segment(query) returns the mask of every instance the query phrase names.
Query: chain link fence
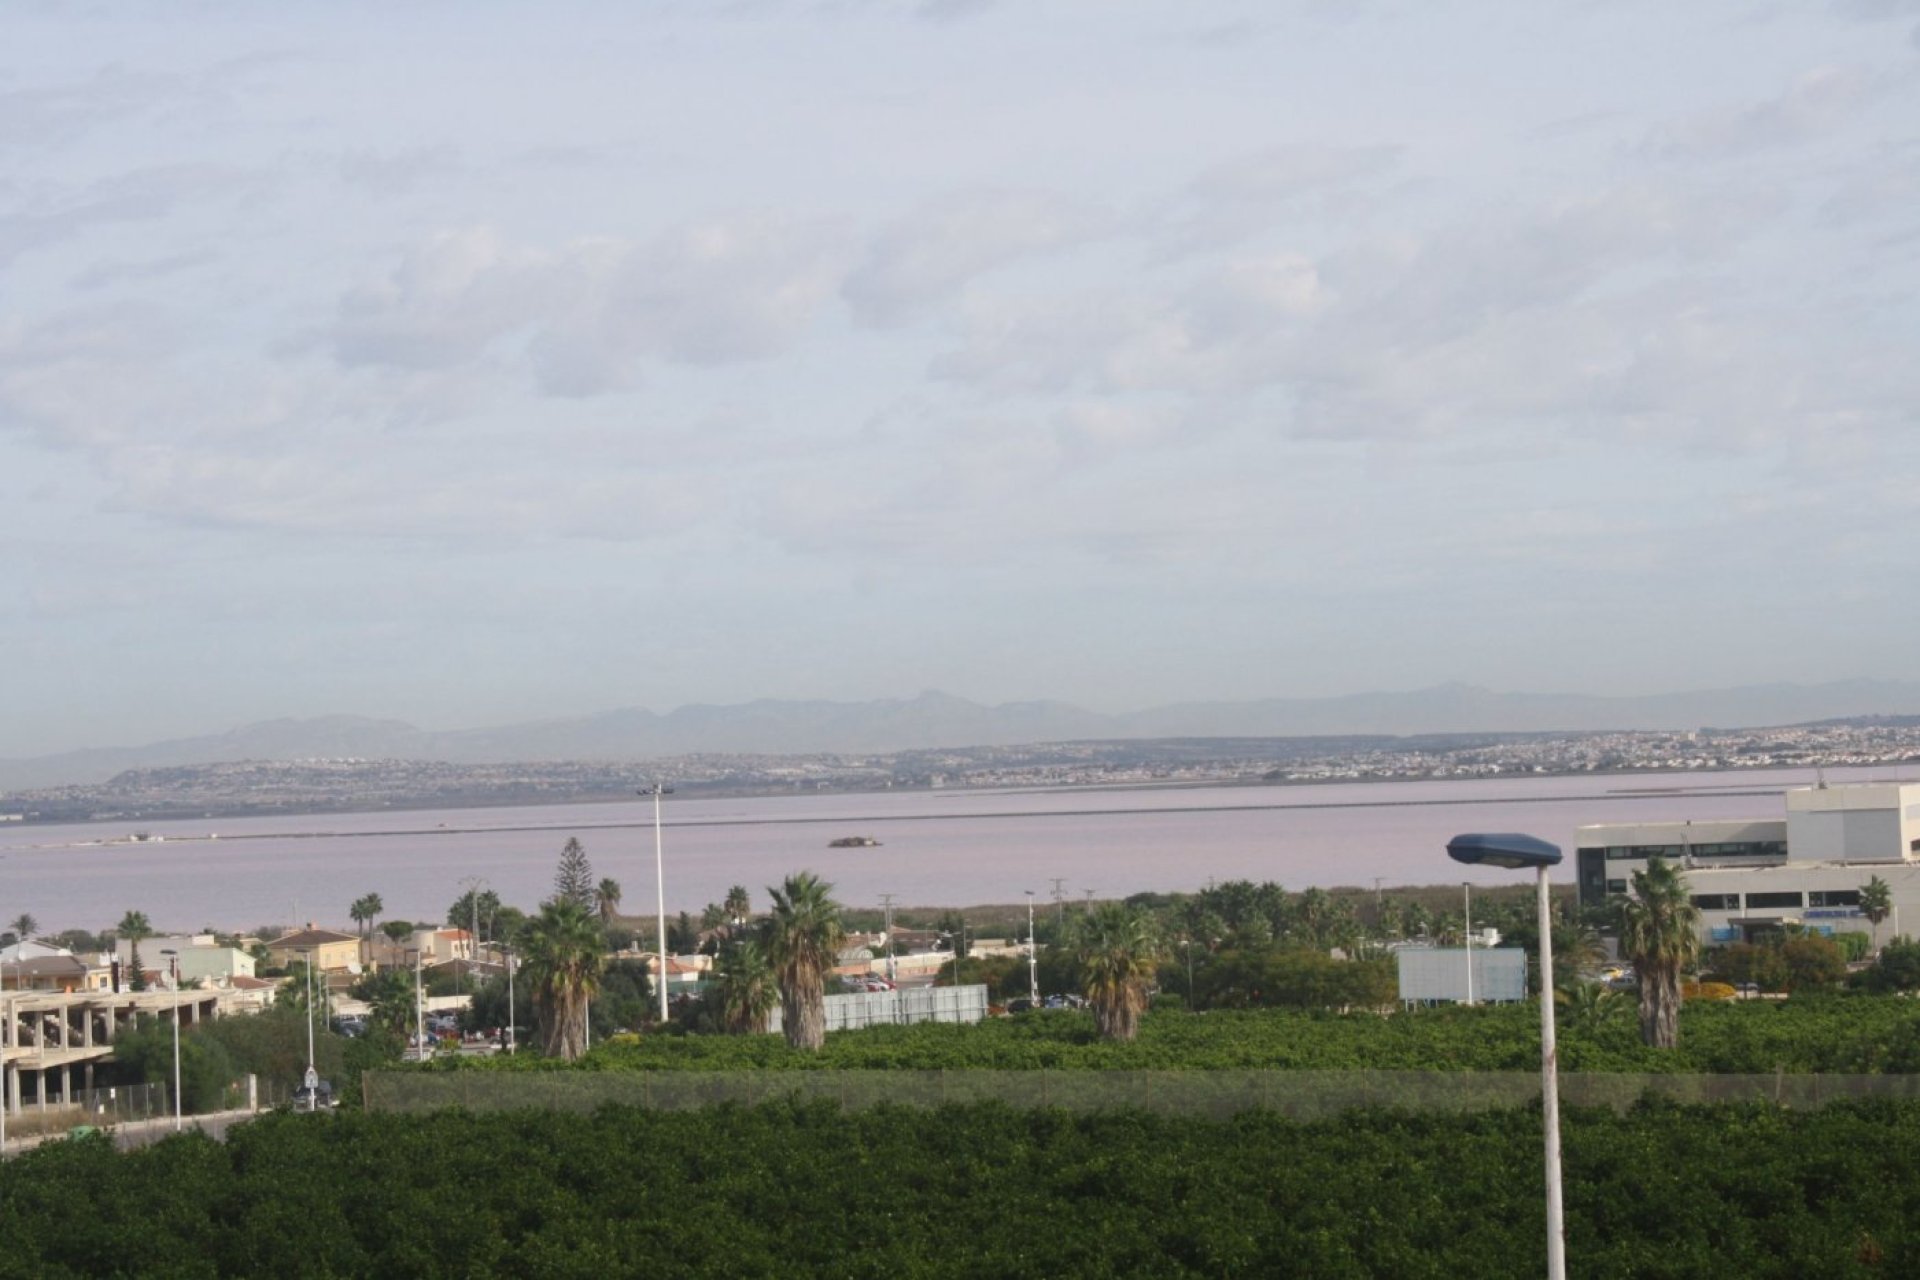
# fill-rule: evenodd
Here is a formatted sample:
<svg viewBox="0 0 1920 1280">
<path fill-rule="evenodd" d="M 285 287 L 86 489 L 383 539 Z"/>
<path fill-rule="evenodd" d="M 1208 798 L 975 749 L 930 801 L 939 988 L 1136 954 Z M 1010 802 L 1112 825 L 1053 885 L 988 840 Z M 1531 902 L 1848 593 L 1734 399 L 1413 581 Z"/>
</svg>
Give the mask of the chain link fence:
<svg viewBox="0 0 1920 1280">
<path fill-rule="evenodd" d="M 591 1111 L 609 1103 L 673 1111 L 715 1105 L 825 1099 L 853 1109 L 888 1104 L 926 1107 L 993 1101 L 1016 1107 L 1054 1107 L 1078 1111 L 1134 1109 L 1171 1114 L 1221 1117 L 1258 1109 L 1307 1120 L 1359 1108 L 1460 1112 L 1518 1107 L 1538 1100 L 1541 1082 L 1538 1073 L 1374 1071 L 1024 1071 L 805 1070 L 713 1072 L 370 1072 L 363 1078 L 367 1109 L 377 1112 L 418 1112 L 442 1109 Z M 1626 1109 L 1647 1098 L 1683 1103 L 1759 1103 L 1805 1110 L 1848 1098 L 1920 1099 L 1920 1075 L 1795 1075 L 1779 1073 L 1746 1075 L 1568 1074 L 1559 1077 L 1562 1106 Z"/>
</svg>

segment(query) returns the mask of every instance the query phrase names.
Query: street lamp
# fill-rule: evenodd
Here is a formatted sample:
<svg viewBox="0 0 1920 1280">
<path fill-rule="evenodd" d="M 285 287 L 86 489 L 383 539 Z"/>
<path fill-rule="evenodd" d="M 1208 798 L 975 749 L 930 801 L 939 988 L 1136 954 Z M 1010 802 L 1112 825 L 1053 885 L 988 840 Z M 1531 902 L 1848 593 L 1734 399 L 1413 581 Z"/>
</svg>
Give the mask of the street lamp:
<svg viewBox="0 0 1920 1280">
<path fill-rule="evenodd" d="M 1473 942 L 1472 937 L 1470 883 L 1463 883 L 1463 911 L 1464 915 L 1463 932 L 1466 960 L 1466 1005 L 1470 1006 L 1474 1004 L 1472 952 Z"/>
<path fill-rule="evenodd" d="M 514 1024 L 516 1016 L 515 1005 L 513 953 L 511 946 L 503 943 L 502 948 L 505 959 L 509 984 L 509 1019 L 507 1029 L 507 1050 L 511 1056 L 515 1051 L 515 1035 Z"/>
<path fill-rule="evenodd" d="M 1536 871 L 1541 988 L 1541 1049 L 1547 1214 L 1548 1280 L 1564 1280 L 1566 1274 L 1557 1083 L 1557 1055 L 1554 1020 L 1549 869 L 1563 861 L 1561 848 L 1536 837 L 1516 833 L 1486 834 L 1457 835 L 1447 846 L 1449 856 L 1460 863 L 1515 869 L 1532 868 Z"/>
<path fill-rule="evenodd" d="M 176 1133 L 183 1128 L 183 1116 L 181 1090 L 181 1067 L 179 1034 L 180 1014 L 178 998 L 179 990 L 179 979 L 177 959 L 177 951 L 173 949 L 162 949 L 161 954 L 167 956 L 173 989 L 173 1081 L 175 1124 Z"/>
<path fill-rule="evenodd" d="M 1039 1006 L 1039 994 L 1037 978 L 1037 957 L 1034 916 L 1034 891 L 1026 890 L 1029 921 L 1028 953 L 1030 981 L 1030 997 L 1035 1008 Z"/>
<path fill-rule="evenodd" d="M 661 807 L 663 794 L 671 794 L 673 789 L 657 781 L 650 787 L 637 793 L 643 795 L 652 794 L 654 802 L 654 831 L 656 839 L 657 937 L 659 956 L 658 1000 L 660 1021 L 663 1025 L 668 1019 L 667 987 L 668 971 L 666 937 Z"/>
</svg>

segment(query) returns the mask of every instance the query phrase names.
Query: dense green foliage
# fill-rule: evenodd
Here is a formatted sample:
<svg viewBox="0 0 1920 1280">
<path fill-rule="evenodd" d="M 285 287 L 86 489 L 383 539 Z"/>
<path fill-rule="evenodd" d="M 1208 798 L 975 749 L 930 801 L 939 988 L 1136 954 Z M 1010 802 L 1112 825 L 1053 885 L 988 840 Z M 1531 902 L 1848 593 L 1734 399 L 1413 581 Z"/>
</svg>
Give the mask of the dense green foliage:
<svg viewBox="0 0 1920 1280">
<path fill-rule="evenodd" d="M 1082 1116 L 990 1106 L 854 1112 L 819 1104 L 659 1113 L 609 1108 L 594 1115 L 270 1116 L 217 1143 L 192 1135 L 120 1156 L 103 1139 L 53 1143 L 0 1168 L 1 1276 L 226 1275 L 572 1276 L 637 1274 L 760 1276 L 1155 1275 L 1369 1277 L 1539 1276 L 1544 1266 L 1539 1118 L 1529 1110 L 1450 1116 L 1371 1111 L 1304 1125 L 1261 1112 L 1213 1122 L 1116 1112 Z M 1759 1108 L 1643 1107 L 1626 1116 L 1574 1111 L 1564 1121 L 1568 1255 L 1573 1276 L 1892 1276 L 1920 1272 L 1920 1104 L 1881 1103 L 1794 1114 Z"/>
<path fill-rule="evenodd" d="M 583 1066 L 599 1070 L 878 1069 L 1102 1069 L 1535 1070 L 1539 1064 L 1538 1007 L 1527 1005 L 1435 1009 L 1389 1015 L 1321 1014 L 1276 1010 L 1148 1013 L 1132 1043 L 1102 1043 L 1086 1013 L 1040 1012 L 965 1026 L 932 1023 L 832 1033 L 819 1053 L 794 1053 L 776 1036 L 648 1035 L 627 1043 L 597 1044 Z M 1676 1051 L 1657 1051 L 1641 1044 L 1631 1018 L 1597 1018 L 1564 1026 L 1559 1043 L 1562 1067 L 1569 1071 L 1695 1073 L 1837 1073 L 1920 1072 L 1920 1005 L 1900 997 L 1847 996 L 1776 1001 L 1693 1001 L 1681 1012 L 1686 1034 Z M 435 1063 L 440 1070 L 566 1070 L 565 1064 L 524 1056 Z"/>
</svg>

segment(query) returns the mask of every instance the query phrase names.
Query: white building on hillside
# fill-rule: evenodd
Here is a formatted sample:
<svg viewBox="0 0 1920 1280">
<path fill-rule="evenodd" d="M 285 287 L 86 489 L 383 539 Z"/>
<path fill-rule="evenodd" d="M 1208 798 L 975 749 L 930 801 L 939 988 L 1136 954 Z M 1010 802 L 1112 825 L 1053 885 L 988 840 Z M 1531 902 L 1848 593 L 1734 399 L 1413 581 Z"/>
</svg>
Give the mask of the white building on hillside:
<svg viewBox="0 0 1920 1280">
<path fill-rule="evenodd" d="M 1798 788 L 1785 792 L 1785 819 L 1588 825 L 1578 828 L 1576 860 L 1579 903 L 1583 906 L 1602 905 L 1628 895 L 1632 875 L 1657 855 L 1677 865 L 1685 875 L 1709 942 L 1733 942 L 1792 923 L 1823 932 L 1872 930 L 1859 906 L 1861 887 L 1876 876 L 1890 887 L 1894 910 L 1888 936 L 1898 932 L 1903 911 L 1909 928 L 1920 926 L 1920 783 L 1876 783 Z"/>
</svg>

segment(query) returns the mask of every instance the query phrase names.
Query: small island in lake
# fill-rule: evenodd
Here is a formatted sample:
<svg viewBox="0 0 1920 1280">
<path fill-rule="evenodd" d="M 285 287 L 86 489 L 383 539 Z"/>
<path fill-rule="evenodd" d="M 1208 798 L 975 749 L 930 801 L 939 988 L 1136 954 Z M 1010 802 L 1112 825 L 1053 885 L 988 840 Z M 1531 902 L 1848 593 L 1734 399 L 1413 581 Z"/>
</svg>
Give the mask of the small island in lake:
<svg viewBox="0 0 1920 1280">
<path fill-rule="evenodd" d="M 848 848 L 879 847 L 881 842 L 871 836 L 848 836 L 835 839 L 829 842 L 829 848 Z"/>
</svg>

